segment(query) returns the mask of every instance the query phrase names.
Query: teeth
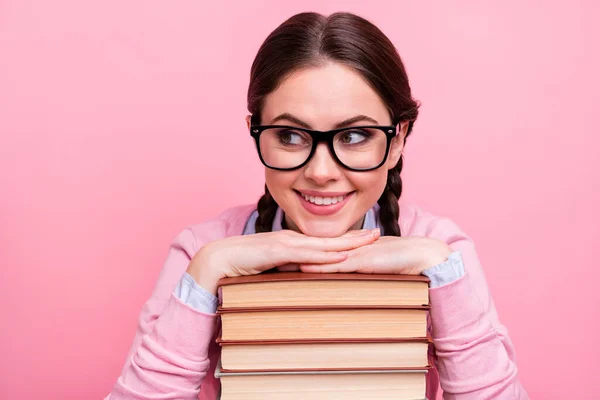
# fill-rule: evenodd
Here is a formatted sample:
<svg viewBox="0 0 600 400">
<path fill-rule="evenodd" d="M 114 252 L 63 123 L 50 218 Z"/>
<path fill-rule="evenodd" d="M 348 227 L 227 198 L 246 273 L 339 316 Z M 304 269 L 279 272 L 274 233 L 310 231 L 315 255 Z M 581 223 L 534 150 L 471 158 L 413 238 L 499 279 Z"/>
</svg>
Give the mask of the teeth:
<svg viewBox="0 0 600 400">
<path fill-rule="evenodd" d="M 304 199 L 314 204 L 321 205 L 328 205 L 335 204 L 342 201 L 345 197 L 346 196 L 328 197 L 310 196 L 303 194 L 301 194 Z"/>
</svg>

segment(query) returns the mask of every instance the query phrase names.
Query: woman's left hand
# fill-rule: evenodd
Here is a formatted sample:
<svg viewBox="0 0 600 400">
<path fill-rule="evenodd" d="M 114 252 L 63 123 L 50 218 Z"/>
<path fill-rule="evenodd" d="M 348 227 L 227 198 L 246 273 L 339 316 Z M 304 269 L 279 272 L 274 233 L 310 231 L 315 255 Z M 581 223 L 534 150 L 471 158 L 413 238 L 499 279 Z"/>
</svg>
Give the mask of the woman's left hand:
<svg viewBox="0 0 600 400">
<path fill-rule="evenodd" d="M 452 250 L 447 244 L 439 240 L 425 237 L 406 237 L 384 236 L 370 244 L 348 251 L 348 257 L 342 262 L 330 264 L 308 265 L 300 265 L 301 272 L 310 273 L 346 273 L 353 272 L 373 274 L 400 274 L 419 275 L 423 271 L 447 260 Z"/>
</svg>

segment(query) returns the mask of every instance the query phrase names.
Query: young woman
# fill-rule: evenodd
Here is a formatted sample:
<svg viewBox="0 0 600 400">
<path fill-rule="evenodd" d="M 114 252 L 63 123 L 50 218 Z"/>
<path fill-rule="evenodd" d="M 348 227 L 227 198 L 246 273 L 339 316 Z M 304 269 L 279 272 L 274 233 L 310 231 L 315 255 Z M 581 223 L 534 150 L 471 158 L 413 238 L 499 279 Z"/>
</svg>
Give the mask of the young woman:
<svg viewBox="0 0 600 400">
<path fill-rule="evenodd" d="M 435 399 L 440 385 L 445 399 L 529 399 L 518 380 L 514 350 L 504 326 L 500 322 L 473 245 L 470 239 L 450 220 L 437 217 L 413 207 L 399 206 L 403 147 L 417 117 L 418 105 L 413 99 L 404 66 L 394 46 L 376 26 L 353 14 L 337 13 L 327 17 L 312 12 L 295 15 L 272 32 L 260 48 L 252 67 L 248 96 L 248 128 L 257 145 L 259 158 L 265 166 L 265 193 L 257 204 L 229 209 L 215 219 L 186 228 L 175 238 L 153 293 L 140 314 L 138 331 L 125 365 L 108 399 L 217 399 L 220 384 L 213 375 L 220 348 L 214 341 L 217 334 L 217 281 L 224 277 L 256 274 L 272 268 L 310 272 L 354 272 L 374 274 L 423 274 L 430 277 L 430 329 L 436 353 L 436 367 L 428 376 L 428 399 Z"/>
</svg>

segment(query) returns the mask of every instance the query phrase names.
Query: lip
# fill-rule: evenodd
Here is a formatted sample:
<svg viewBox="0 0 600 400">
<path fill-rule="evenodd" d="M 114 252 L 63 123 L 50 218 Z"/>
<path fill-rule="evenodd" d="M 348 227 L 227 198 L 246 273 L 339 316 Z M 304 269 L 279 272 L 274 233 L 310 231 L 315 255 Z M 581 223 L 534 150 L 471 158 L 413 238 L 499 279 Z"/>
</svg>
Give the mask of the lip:
<svg viewBox="0 0 600 400">
<path fill-rule="evenodd" d="M 306 191 L 298 192 L 300 191 L 295 191 L 301 203 L 305 210 L 312 214 L 321 216 L 332 215 L 340 211 L 354 195 L 354 191 L 350 192 L 328 192 Z M 346 196 L 342 201 L 335 204 L 325 205 L 317 205 L 305 200 L 302 194 L 313 196 L 327 197 Z"/>
<path fill-rule="evenodd" d="M 345 196 L 348 194 L 352 193 L 354 191 L 336 192 L 323 192 L 311 190 L 296 190 L 296 191 L 309 196 L 328 197 L 332 197 Z"/>
</svg>

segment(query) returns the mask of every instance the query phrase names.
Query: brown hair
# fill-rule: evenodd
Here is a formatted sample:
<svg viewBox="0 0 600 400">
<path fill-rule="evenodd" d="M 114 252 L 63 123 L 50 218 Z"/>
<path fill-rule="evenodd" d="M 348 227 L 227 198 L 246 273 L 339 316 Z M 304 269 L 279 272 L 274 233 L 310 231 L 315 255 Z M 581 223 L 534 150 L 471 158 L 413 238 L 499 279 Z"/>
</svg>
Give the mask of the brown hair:
<svg viewBox="0 0 600 400">
<path fill-rule="evenodd" d="M 260 124 L 260 117 L 265 97 L 277 88 L 281 82 L 295 71 L 302 68 L 321 66 L 329 62 L 337 62 L 348 66 L 359 72 L 387 104 L 394 126 L 402 121 L 409 121 L 406 137 L 411 133 L 413 124 L 417 117 L 419 104 L 412 98 L 407 75 L 402 61 L 396 49 L 389 39 L 374 25 L 365 19 L 354 14 L 343 12 L 334 13 L 327 17 L 312 11 L 295 15 L 285 21 L 268 36 L 259 49 L 252 66 L 247 101 L 253 124 Z M 398 201 L 402 191 L 402 182 L 400 177 L 403 161 L 401 156 L 396 166 L 388 172 L 387 184 L 378 202 L 380 209 L 379 217 L 383 227 L 383 235 L 400 236 L 401 232 L 398 224 L 399 212 Z M 255 226 L 256 232 L 270 231 L 277 207 L 276 203 L 265 184 L 265 193 L 258 202 L 258 216 Z"/>
</svg>

